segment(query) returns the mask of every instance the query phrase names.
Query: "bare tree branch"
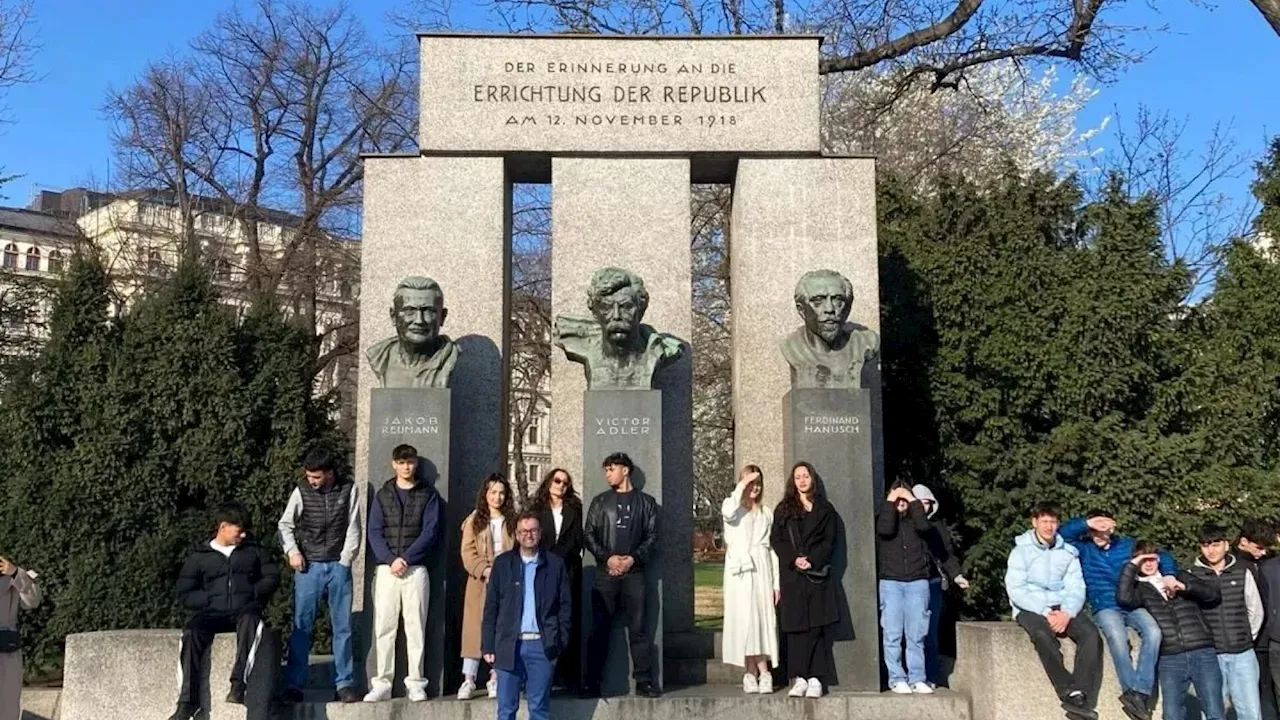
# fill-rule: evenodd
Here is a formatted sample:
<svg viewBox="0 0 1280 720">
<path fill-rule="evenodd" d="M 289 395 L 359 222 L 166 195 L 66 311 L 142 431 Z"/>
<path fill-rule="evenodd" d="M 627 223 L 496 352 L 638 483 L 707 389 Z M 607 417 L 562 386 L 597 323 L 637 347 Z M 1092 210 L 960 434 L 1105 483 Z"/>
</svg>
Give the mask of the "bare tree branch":
<svg viewBox="0 0 1280 720">
<path fill-rule="evenodd" d="M 1263 16 L 1275 32 L 1280 36 L 1280 0 L 1251 0 L 1253 4 Z"/>
</svg>

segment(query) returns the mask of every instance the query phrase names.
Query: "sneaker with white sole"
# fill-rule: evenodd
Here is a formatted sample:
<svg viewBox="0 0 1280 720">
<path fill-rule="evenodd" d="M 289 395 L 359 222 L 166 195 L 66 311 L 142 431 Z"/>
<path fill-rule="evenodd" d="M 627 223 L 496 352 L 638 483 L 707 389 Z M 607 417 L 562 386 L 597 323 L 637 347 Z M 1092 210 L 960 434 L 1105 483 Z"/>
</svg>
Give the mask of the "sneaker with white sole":
<svg viewBox="0 0 1280 720">
<path fill-rule="evenodd" d="M 492 678 L 487 681 L 486 686 L 487 694 L 490 699 L 496 699 L 498 696 L 498 686 L 496 678 Z"/>
<path fill-rule="evenodd" d="M 756 676 L 746 673 L 742 679 L 742 686 L 744 693 L 753 694 L 758 693 L 759 688 L 759 684 Z"/>
<path fill-rule="evenodd" d="M 774 690 L 771 672 L 765 672 L 760 674 L 758 681 L 758 687 L 757 692 L 760 694 L 772 694 Z"/>
<path fill-rule="evenodd" d="M 392 696 L 392 687 L 389 685 L 376 685 L 364 696 L 363 701 L 368 703 L 381 702 L 390 700 Z"/>
<path fill-rule="evenodd" d="M 458 700 L 469 700 L 473 698 L 475 694 L 476 688 L 475 682 L 470 679 L 466 679 L 460 686 L 456 696 Z"/>
<path fill-rule="evenodd" d="M 918 682 L 911 687 L 912 692 L 916 694 L 934 694 L 934 687 L 925 682 Z"/>
<path fill-rule="evenodd" d="M 428 700 L 428 696 L 425 687 L 406 687 L 406 693 L 407 697 L 410 702 L 422 702 Z"/>
<path fill-rule="evenodd" d="M 818 698 L 822 697 L 822 681 L 817 678 L 810 678 L 805 689 L 804 696 L 810 698 Z"/>
<path fill-rule="evenodd" d="M 890 688 L 892 693 L 905 695 L 914 693 L 910 685 L 904 681 L 900 681 L 893 684 Z"/>
<path fill-rule="evenodd" d="M 789 690 L 788 695 L 790 697 L 804 697 L 808 687 L 808 683 L 806 679 L 802 678 L 797 678 L 793 687 Z"/>
</svg>

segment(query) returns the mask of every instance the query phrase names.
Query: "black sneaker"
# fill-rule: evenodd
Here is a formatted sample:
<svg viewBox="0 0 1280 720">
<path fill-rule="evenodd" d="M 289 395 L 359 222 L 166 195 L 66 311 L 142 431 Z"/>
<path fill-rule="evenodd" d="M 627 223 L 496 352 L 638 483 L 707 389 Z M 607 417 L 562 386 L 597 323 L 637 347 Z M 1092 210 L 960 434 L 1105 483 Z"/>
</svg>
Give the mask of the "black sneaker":
<svg viewBox="0 0 1280 720">
<path fill-rule="evenodd" d="M 1127 690 L 1119 697 L 1124 713 L 1132 720 L 1151 720 L 1151 714 L 1148 708 L 1148 696 L 1139 692 L 1132 690 Z"/>
<path fill-rule="evenodd" d="M 285 703 L 292 704 L 302 703 L 304 700 L 303 692 L 298 688 L 289 687 L 285 690 L 282 697 Z"/>
<path fill-rule="evenodd" d="M 1088 707 L 1088 702 L 1086 697 L 1082 691 L 1073 691 L 1062 702 L 1062 706 L 1071 720 L 1097 720 L 1098 716 L 1096 712 Z"/>
<path fill-rule="evenodd" d="M 198 713 L 200 709 L 199 706 L 193 703 L 185 703 L 179 702 L 175 713 L 170 716 L 168 720 L 192 720 Z"/>
<path fill-rule="evenodd" d="M 230 689 L 226 697 L 225 702 L 233 704 L 243 705 L 245 701 L 246 685 L 244 682 L 232 682 Z"/>
<path fill-rule="evenodd" d="M 655 686 L 653 682 L 639 682 L 636 687 L 636 694 L 643 697 L 650 698 L 656 698 L 661 697 L 662 694 L 660 689 Z"/>
<path fill-rule="evenodd" d="M 337 689 L 335 694 L 338 701 L 347 704 L 358 702 L 361 700 L 361 696 L 350 686 L 345 686 Z"/>
</svg>

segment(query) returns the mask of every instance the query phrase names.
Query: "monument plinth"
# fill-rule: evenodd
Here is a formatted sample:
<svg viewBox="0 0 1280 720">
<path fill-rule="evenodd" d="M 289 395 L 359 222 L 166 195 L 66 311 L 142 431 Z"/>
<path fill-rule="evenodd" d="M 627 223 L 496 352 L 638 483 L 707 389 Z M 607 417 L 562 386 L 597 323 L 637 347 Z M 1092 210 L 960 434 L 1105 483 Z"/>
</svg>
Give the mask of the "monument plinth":
<svg viewBox="0 0 1280 720">
<path fill-rule="evenodd" d="M 874 422 L 870 389 L 794 388 L 783 399 L 784 456 L 788 468 L 800 461 L 809 461 L 821 478 L 827 497 L 841 518 L 831 567 L 840 611 L 833 652 L 838 685 L 842 690 L 873 691 L 880 690 L 880 662 L 874 520 L 880 483 L 876 477 Z"/>
</svg>

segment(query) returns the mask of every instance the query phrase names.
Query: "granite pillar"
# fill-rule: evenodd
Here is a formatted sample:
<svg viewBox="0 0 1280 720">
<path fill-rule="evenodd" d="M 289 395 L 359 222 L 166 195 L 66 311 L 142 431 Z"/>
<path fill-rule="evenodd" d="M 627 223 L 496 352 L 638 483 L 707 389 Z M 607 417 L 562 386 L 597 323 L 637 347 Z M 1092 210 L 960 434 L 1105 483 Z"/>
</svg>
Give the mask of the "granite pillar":
<svg viewBox="0 0 1280 720">
<path fill-rule="evenodd" d="M 643 322 L 688 342 L 692 333 L 690 232 L 690 164 L 686 158 L 626 159 L 553 157 L 552 165 L 553 201 L 552 268 L 553 272 L 552 315 L 585 313 L 589 279 L 594 271 L 607 265 L 629 269 L 644 278 L 651 300 Z M 662 506 L 659 567 L 663 582 L 663 617 L 660 626 L 667 632 L 683 632 L 693 628 L 691 384 L 692 358 L 687 355 L 655 375 L 654 388 L 661 391 L 664 442 L 661 477 L 673 480 L 648 490 Z M 584 503 L 589 506 L 593 484 L 583 479 L 600 478 L 602 457 L 583 457 L 585 380 L 582 367 L 568 361 L 559 350 L 553 352 L 551 442 L 553 464 L 569 470 L 584 493 Z"/>
<path fill-rule="evenodd" d="M 394 286 L 406 275 L 424 275 L 435 279 L 442 288 L 449 313 L 442 330 L 458 344 L 460 356 L 452 376 L 448 473 L 436 482 L 444 503 L 444 521 L 437 554 L 447 565 L 442 592 L 445 618 L 428 618 L 428 626 L 447 628 L 426 651 L 428 668 L 441 667 L 442 677 L 430 677 L 429 693 L 450 692 L 459 682 L 459 628 L 465 583 L 459 560 L 460 527 L 485 474 L 506 470 L 506 449 L 508 358 L 510 185 L 502 156 L 424 157 L 415 156 L 368 157 L 365 162 L 365 196 L 362 252 L 359 391 L 357 409 L 356 476 L 367 503 L 370 490 L 391 476 L 372 476 L 368 468 L 378 466 L 369 441 L 371 394 L 377 383 L 363 356 L 369 345 L 395 333 L 389 315 Z M 356 582 L 356 612 L 365 611 L 363 583 Z M 358 579 L 366 574 L 363 552 L 353 569 Z M 368 636 L 363 632 L 356 649 L 367 652 Z"/>
<path fill-rule="evenodd" d="M 735 465 L 754 463 L 763 469 L 766 502 L 774 506 L 781 500 L 793 461 L 808 460 L 815 465 L 843 522 L 844 555 L 837 562 L 848 563 L 841 584 L 850 615 L 841 628 L 835 654 L 841 689 L 865 690 L 879 688 L 877 607 L 872 514 L 884 487 L 878 364 L 873 361 L 864 374 L 866 389 L 836 396 L 820 390 L 791 393 L 790 370 L 779 349 L 779 341 L 803 323 L 793 302 L 796 283 L 806 271 L 832 269 L 849 278 L 855 294 L 849 320 L 880 331 L 873 160 L 849 158 L 743 159 L 739 162 L 734 190 L 731 226 L 731 252 L 733 351 L 733 393 L 735 413 Z M 859 417 L 859 433 L 826 438 L 821 445 L 806 445 L 813 437 L 793 433 L 792 417 L 800 412 L 796 427 L 803 428 L 803 413 Z M 856 413 L 844 404 L 856 400 Z"/>
<path fill-rule="evenodd" d="M 787 468 L 800 461 L 810 462 L 841 520 L 831 564 L 831 579 L 835 584 L 841 619 L 835 630 L 834 654 L 836 682 L 843 690 L 874 691 L 880 688 L 879 633 L 874 521 L 878 492 L 874 473 L 871 400 L 870 390 L 794 389 L 782 401 L 784 453 Z"/>
</svg>

